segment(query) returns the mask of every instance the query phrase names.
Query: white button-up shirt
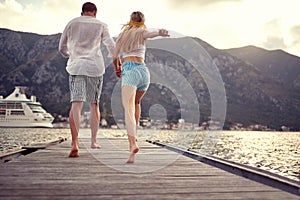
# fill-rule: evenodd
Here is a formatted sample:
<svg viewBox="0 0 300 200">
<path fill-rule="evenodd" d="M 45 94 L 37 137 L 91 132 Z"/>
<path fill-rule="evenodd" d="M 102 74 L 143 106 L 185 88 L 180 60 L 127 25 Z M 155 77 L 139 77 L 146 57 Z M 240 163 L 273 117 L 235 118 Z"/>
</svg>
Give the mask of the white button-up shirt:
<svg viewBox="0 0 300 200">
<path fill-rule="evenodd" d="M 67 64 L 66 68 L 67 72 L 71 75 L 84 75 L 94 77 L 101 76 L 105 73 L 105 69 L 104 62 L 100 46 L 103 41 L 109 53 L 108 57 L 111 57 L 113 53 L 115 47 L 115 43 L 112 38 L 111 38 L 106 24 L 93 17 L 87 16 L 80 16 L 70 21 L 65 28 L 61 36 L 59 44 L 59 51 L 64 57 L 69 58 Z"/>
</svg>

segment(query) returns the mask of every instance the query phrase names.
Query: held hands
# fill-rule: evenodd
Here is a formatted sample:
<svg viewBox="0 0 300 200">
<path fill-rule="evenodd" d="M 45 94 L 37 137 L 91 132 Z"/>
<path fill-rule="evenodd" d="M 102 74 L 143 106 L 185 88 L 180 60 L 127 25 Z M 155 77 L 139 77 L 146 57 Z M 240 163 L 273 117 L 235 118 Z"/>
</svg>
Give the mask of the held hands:
<svg viewBox="0 0 300 200">
<path fill-rule="evenodd" d="M 119 57 L 115 59 L 114 58 L 113 63 L 115 68 L 115 72 L 117 77 L 121 78 L 122 70 L 122 64 L 120 58 Z"/>
<path fill-rule="evenodd" d="M 117 77 L 120 78 L 121 78 L 122 74 L 122 66 L 121 64 L 117 70 L 115 70 L 115 72 Z"/>
<path fill-rule="evenodd" d="M 170 36 L 167 30 L 163 29 L 159 29 L 158 34 L 160 36 L 165 37 L 169 37 Z"/>
</svg>

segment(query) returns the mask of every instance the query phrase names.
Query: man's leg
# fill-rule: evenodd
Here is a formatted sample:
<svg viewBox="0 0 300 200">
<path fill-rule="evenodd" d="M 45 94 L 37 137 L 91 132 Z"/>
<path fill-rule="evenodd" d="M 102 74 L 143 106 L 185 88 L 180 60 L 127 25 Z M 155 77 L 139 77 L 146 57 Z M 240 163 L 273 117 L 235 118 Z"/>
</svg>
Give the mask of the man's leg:
<svg viewBox="0 0 300 200">
<path fill-rule="evenodd" d="M 80 124 L 81 111 L 83 103 L 84 102 L 72 102 L 71 111 L 70 109 L 69 118 L 69 122 L 71 131 L 72 139 L 72 147 L 69 157 L 78 157 L 78 135 Z"/>
<path fill-rule="evenodd" d="M 85 90 L 87 99 L 86 97 L 87 102 L 90 102 L 89 107 L 90 105 L 90 117 L 89 121 L 91 130 L 91 148 L 100 148 L 100 145 L 97 144 L 97 135 L 99 127 L 100 121 L 100 116 L 99 105 L 100 97 L 102 89 L 103 80 L 103 76 L 99 76 L 101 77 L 86 77 L 86 86 Z"/>
<path fill-rule="evenodd" d="M 97 135 L 99 127 L 100 120 L 100 116 L 99 105 L 98 103 L 91 103 L 90 106 L 90 119 L 91 137 L 91 148 L 100 148 L 100 146 L 101 145 L 97 144 Z"/>
</svg>

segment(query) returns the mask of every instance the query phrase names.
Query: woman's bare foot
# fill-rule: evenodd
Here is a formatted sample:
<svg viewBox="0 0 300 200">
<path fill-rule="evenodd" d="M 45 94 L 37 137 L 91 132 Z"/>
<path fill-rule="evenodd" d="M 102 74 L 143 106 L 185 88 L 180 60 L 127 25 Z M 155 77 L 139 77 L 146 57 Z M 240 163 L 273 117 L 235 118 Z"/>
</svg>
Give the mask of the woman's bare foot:
<svg viewBox="0 0 300 200">
<path fill-rule="evenodd" d="M 132 147 L 130 153 L 129 157 L 126 163 L 134 163 L 135 161 L 135 154 L 138 153 L 139 149 L 138 145 L 136 145 Z"/>
<path fill-rule="evenodd" d="M 79 149 L 72 149 L 70 153 L 69 152 L 69 157 L 79 157 L 78 150 Z"/>
<path fill-rule="evenodd" d="M 91 146 L 92 149 L 100 149 L 102 147 L 100 145 L 96 143 L 92 143 Z"/>
</svg>

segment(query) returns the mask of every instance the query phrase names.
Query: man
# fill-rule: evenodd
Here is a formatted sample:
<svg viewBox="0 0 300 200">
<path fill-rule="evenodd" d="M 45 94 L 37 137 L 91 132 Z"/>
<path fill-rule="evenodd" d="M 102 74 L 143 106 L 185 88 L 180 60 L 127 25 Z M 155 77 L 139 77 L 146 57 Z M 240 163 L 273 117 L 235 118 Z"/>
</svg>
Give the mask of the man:
<svg viewBox="0 0 300 200">
<path fill-rule="evenodd" d="M 99 103 L 105 69 L 103 58 L 100 47 L 100 43 L 104 43 L 108 50 L 110 57 L 114 50 L 115 44 L 108 31 L 107 25 L 104 23 L 96 19 L 97 7 L 92 3 L 88 2 L 83 4 L 81 16 L 70 21 L 65 28 L 61 36 L 59 44 L 59 51 L 64 57 L 68 58 L 66 69 L 69 74 L 69 81 L 71 108 L 69 115 L 69 120 L 72 137 L 72 148 L 69 157 L 78 157 L 78 134 L 79 130 L 81 113 L 83 102 L 88 102 L 90 105 L 90 117 L 91 139 L 91 148 L 100 148 L 100 145 L 96 141 L 100 118 Z"/>
</svg>

